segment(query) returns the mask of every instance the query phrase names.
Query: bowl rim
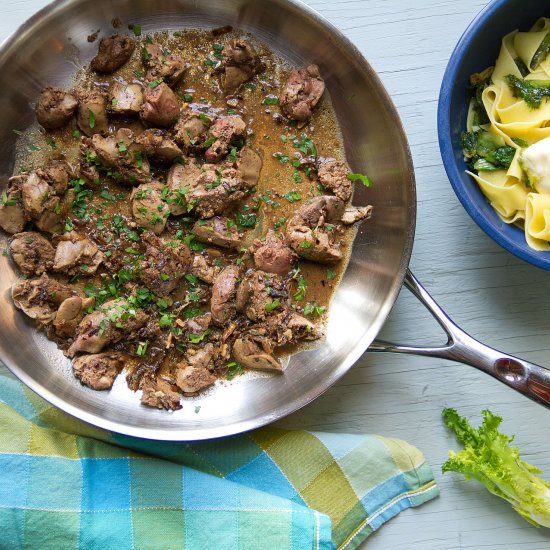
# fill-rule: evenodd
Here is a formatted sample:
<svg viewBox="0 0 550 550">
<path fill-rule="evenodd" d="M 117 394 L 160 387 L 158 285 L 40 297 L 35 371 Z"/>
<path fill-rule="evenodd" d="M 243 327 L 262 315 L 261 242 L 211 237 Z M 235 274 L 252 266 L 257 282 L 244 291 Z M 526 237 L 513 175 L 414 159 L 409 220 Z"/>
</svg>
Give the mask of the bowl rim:
<svg viewBox="0 0 550 550">
<path fill-rule="evenodd" d="M 525 238 L 521 245 L 514 241 L 507 233 L 497 229 L 492 221 L 497 222 L 502 221 L 494 209 L 489 216 L 480 211 L 478 204 L 464 191 L 463 171 L 457 166 L 454 156 L 451 134 L 451 115 L 450 110 L 453 87 L 465 53 L 472 39 L 494 14 L 500 10 L 510 0 L 493 0 L 475 16 L 461 36 L 451 54 L 443 76 L 438 99 L 437 120 L 439 145 L 445 171 L 457 197 L 469 215 L 484 232 L 503 248 L 528 263 L 544 270 L 550 270 L 550 252 L 540 251 L 530 248 Z"/>
</svg>

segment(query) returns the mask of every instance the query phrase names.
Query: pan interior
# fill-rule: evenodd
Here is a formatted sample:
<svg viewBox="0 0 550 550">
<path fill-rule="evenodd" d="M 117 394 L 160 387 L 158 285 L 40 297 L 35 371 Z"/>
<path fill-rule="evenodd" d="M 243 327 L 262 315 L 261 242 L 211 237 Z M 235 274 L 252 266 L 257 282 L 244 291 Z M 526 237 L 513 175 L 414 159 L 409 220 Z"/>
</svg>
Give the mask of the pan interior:
<svg viewBox="0 0 550 550">
<path fill-rule="evenodd" d="M 415 199 L 412 163 L 400 120 L 378 77 L 358 52 L 341 34 L 303 4 L 282 0 L 211 0 L 202 3 L 191 0 L 93 0 L 56 1 L 36 15 L 3 44 L 0 54 L 0 110 L 4 119 L 0 130 L 2 190 L 13 171 L 16 137 L 12 129 L 22 130 L 34 121 L 33 104 L 45 85 L 68 86 L 76 69 L 96 55 L 97 43 L 89 43 L 86 37 L 99 28 L 102 36 L 113 32 L 112 19 L 120 18 L 124 32 L 129 22 L 141 25 L 143 33 L 229 25 L 255 35 L 286 60 L 298 66 L 317 62 L 327 85 L 344 137 L 347 158 L 354 172 L 368 173 L 375 185 L 370 189 L 356 187 L 354 204 L 374 204 L 374 217 L 359 228 L 347 270 L 332 302 L 326 337 L 319 347 L 292 356 L 283 376 L 243 376 L 230 382 L 221 382 L 198 398 L 182 400 L 183 408 L 177 412 L 156 411 L 140 405 L 138 396 L 129 390 L 121 376 L 111 392 L 96 392 L 83 387 L 72 375 L 69 360 L 11 304 L 10 288 L 17 277 L 7 257 L 0 256 L 0 310 L 2 314 L 0 337 L 0 357 L 23 382 L 55 405 L 84 420 L 121 433 L 155 439 L 178 440 L 204 439 L 232 434 L 263 425 L 296 410 L 322 393 L 350 368 L 376 336 L 395 301 L 410 255 L 414 229 Z M 3 251 L 8 243 L 4 234 L 0 243 Z"/>
</svg>

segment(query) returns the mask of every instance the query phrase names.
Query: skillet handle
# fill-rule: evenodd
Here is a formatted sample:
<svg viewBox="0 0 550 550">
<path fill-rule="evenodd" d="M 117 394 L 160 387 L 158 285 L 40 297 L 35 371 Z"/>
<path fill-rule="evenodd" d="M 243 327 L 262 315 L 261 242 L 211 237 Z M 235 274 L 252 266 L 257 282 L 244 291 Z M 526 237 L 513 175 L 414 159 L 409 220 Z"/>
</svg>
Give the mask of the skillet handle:
<svg viewBox="0 0 550 550">
<path fill-rule="evenodd" d="M 476 340 L 457 326 L 446 314 L 414 276 L 411 271 L 407 270 L 404 282 L 405 286 L 411 291 L 430 312 L 447 334 L 448 340 L 444 346 L 436 347 L 425 347 L 403 346 L 376 340 L 369 346 L 369 351 L 402 353 L 442 358 L 470 365 L 489 374 L 522 394 L 550 409 L 550 370 L 496 350 Z"/>
</svg>

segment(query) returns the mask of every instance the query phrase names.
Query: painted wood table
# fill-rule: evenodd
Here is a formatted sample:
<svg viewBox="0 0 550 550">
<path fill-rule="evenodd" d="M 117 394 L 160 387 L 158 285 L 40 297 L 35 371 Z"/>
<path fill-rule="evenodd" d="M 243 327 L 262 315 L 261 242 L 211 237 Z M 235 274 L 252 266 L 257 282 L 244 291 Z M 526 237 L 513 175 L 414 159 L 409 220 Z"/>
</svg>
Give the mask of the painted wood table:
<svg viewBox="0 0 550 550">
<path fill-rule="evenodd" d="M 306 0 L 344 33 L 358 46 L 382 78 L 401 115 L 411 145 L 416 171 L 418 198 L 418 221 L 411 268 L 452 318 L 467 331 L 493 347 L 550 367 L 550 275 L 523 263 L 499 248 L 471 221 L 456 198 L 444 172 L 437 143 L 436 112 L 439 87 L 449 55 L 464 29 L 486 2 L 482 0 L 418 0 L 412 4 L 398 0 Z M 532 528 L 508 506 L 474 481 L 466 483 L 453 474 L 442 475 L 440 469 L 449 449 L 457 447 L 453 438 L 443 426 L 440 415 L 444 406 L 451 406 L 478 421 L 481 410 L 488 407 L 505 417 L 504 430 L 514 435 L 526 459 L 544 469 L 550 478 L 550 412 L 533 403 L 493 379 L 466 366 L 435 359 L 366 353 L 344 378 L 321 398 L 283 421 L 284 426 L 333 431 L 372 432 L 406 439 L 421 449 L 433 467 L 442 496 L 416 510 L 406 510 L 367 540 L 369 550 L 504 549 L 550 549 L 550 531 Z M 383 330 L 382 338 L 403 343 L 443 343 L 444 337 L 436 323 L 416 300 L 403 291 Z M 47 4 L 47 0 L 1 0 L 0 39 L 4 39 L 33 13 Z"/>
</svg>

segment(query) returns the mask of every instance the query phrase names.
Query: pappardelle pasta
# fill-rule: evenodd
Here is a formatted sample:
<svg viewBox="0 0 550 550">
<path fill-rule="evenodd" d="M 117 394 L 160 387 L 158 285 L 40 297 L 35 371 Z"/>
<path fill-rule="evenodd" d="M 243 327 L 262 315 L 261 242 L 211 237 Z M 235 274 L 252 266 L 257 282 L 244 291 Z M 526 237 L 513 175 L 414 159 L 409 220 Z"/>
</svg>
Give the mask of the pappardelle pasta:
<svg viewBox="0 0 550 550">
<path fill-rule="evenodd" d="M 467 131 L 462 134 L 462 145 L 464 156 L 469 168 L 467 172 L 476 180 L 484 194 L 500 217 L 508 224 L 515 224 L 524 228 L 527 244 L 535 250 L 550 251 L 550 27 L 550 18 L 540 18 L 529 32 L 513 31 L 503 38 L 499 55 L 494 66 L 470 76 L 471 94 L 467 120 Z"/>
</svg>

